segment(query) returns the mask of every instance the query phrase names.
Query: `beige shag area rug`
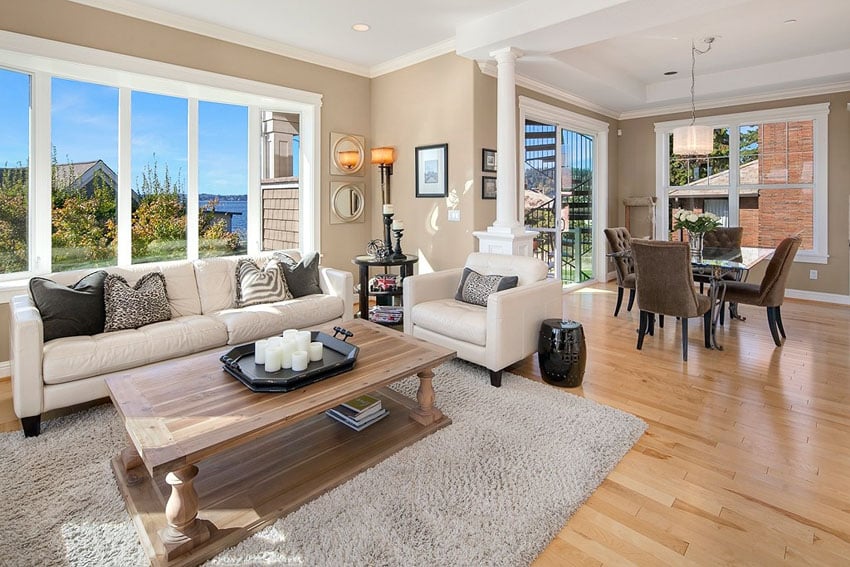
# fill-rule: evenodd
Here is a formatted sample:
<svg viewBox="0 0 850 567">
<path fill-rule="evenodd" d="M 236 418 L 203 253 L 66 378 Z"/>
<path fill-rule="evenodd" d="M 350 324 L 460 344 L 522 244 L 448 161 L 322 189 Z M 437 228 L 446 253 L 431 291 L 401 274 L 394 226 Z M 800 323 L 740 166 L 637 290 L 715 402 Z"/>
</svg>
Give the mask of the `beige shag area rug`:
<svg viewBox="0 0 850 567">
<path fill-rule="evenodd" d="M 528 565 L 548 544 L 643 433 L 647 424 L 629 414 L 505 372 L 502 388 L 491 388 L 486 369 L 454 360 L 438 368 L 434 380 L 437 404 L 454 424 L 405 449 L 214 558 L 208 565 L 389 566 Z M 109 404 L 45 423 L 40 437 L 27 439 L 19 432 L 0 435 L 0 565 L 34 565 L 127 566 L 148 564 L 111 473 L 110 460 L 124 445 L 124 431 L 113 407 Z M 419 381 L 413 377 L 394 386 L 413 398 Z"/>
</svg>

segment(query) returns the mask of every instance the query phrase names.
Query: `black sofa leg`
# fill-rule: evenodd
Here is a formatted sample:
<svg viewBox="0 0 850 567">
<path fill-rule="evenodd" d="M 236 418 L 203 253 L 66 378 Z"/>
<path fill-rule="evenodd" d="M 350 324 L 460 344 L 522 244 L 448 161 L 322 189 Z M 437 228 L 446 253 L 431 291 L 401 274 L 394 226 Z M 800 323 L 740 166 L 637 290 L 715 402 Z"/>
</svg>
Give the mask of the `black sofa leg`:
<svg viewBox="0 0 850 567">
<path fill-rule="evenodd" d="M 627 311 L 631 312 L 634 303 L 635 295 L 636 290 L 633 287 L 631 290 L 630 288 L 629 298 L 627 306 Z"/>
<path fill-rule="evenodd" d="M 34 437 L 39 435 L 40 433 L 41 415 L 34 416 L 24 417 L 20 420 L 25 437 Z"/>
<path fill-rule="evenodd" d="M 621 306 L 623 297 L 623 289 L 622 287 L 618 287 L 617 292 L 617 300 L 615 308 L 614 314 L 615 318 L 617 316 Z"/>
<path fill-rule="evenodd" d="M 495 387 L 501 387 L 502 377 L 502 370 L 497 371 L 489 370 L 490 378 L 491 385 Z"/>
</svg>

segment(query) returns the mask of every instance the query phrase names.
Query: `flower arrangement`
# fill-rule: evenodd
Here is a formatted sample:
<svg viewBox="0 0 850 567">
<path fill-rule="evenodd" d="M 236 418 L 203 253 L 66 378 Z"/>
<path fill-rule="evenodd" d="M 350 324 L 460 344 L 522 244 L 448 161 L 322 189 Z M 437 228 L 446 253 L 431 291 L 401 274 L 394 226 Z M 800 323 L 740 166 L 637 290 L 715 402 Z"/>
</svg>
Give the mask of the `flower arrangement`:
<svg viewBox="0 0 850 567">
<path fill-rule="evenodd" d="M 713 230 L 722 224 L 720 218 L 712 213 L 708 212 L 696 213 L 685 209 L 681 209 L 673 213 L 672 217 L 674 222 L 673 226 L 673 230 L 678 230 L 683 229 L 691 233 L 704 233 Z"/>
</svg>

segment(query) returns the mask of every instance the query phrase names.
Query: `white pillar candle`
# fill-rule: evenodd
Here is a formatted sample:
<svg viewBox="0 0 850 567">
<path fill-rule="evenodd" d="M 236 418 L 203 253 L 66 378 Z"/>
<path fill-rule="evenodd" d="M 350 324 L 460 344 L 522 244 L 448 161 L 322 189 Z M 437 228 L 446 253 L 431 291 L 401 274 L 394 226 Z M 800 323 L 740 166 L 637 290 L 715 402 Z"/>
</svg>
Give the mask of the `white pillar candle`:
<svg viewBox="0 0 850 567">
<path fill-rule="evenodd" d="M 267 348 L 272 347 L 281 347 L 283 343 L 283 339 L 279 336 L 275 336 L 268 339 L 267 340 Z"/>
<path fill-rule="evenodd" d="M 281 348 L 277 347 L 267 347 L 266 349 L 265 372 L 278 372 L 281 368 Z"/>
<path fill-rule="evenodd" d="M 309 363 L 309 355 L 307 351 L 302 350 L 298 350 L 292 353 L 292 370 L 296 372 L 302 371 L 306 369 Z"/>
<path fill-rule="evenodd" d="M 395 230 L 402 230 L 404 229 L 404 225 L 403 221 L 397 220 L 392 223 L 392 228 Z"/>
<path fill-rule="evenodd" d="M 309 359 L 311 361 L 318 361 L 322 360 L 323 356 L 323 351 L 324 345 L 320 342 L 311 342 L 308 347 Z"/>
<path fill-rule="evenodd" d="M 308 346 L 311 341 L 312 336 L 310 331 L 299 331 L 295 338 L 296 343 L 298 346 L 298 350 L 307 351 Z"/>
<path fill-rule="evenodd" d="M 284 339 L 289 338 L 294 339 L 299 330 L 296 329 L 288 329 L 284 331 L 283 330 L 282 336 Z"/>
<path fill-rule="evenodd" d="M 281 350 L 281 368 L 288 369 L 292 368 L 292 353 L 299 349 L 298 348 L 294 340 L 286 340 L 283 344 Z"/>
<path fill-rule="evenodd" d="M 265 354 L 267 346 L 267 340 L 259 340 L 255 342 L 255 364 L 265 364 Z"/>
<path fill-rule="evenodd" d="M 382 210 L 384 215 L 389 215 L 394 214 L 394 206 L 391 204 L 384 204 Z"/>
</svg>

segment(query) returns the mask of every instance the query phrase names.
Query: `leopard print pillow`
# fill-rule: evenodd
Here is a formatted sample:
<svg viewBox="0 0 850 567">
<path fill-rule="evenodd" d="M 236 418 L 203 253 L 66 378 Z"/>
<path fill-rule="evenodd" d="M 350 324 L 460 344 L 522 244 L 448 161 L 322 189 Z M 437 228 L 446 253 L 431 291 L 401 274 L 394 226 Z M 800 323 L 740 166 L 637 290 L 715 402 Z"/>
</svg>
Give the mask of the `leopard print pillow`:
<svg viewBox="0 0 850 567">
<path fill-rule="evenodd" d="M 107 275 L 104 282 L 104 299 L 106 320 L 104 330 L 106 332 L 137 328 L 153 323 L 171 319 L 171 310 L 168 302 L 164 274 L 157 272 L 151 272 L 142 276 L 132 288 L 125 278 L 119 275 L 111 274 Z"/>
</svg>

